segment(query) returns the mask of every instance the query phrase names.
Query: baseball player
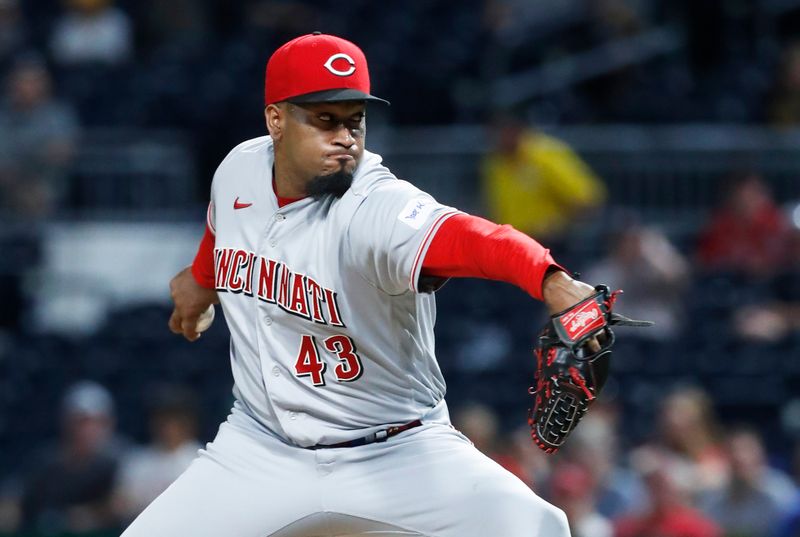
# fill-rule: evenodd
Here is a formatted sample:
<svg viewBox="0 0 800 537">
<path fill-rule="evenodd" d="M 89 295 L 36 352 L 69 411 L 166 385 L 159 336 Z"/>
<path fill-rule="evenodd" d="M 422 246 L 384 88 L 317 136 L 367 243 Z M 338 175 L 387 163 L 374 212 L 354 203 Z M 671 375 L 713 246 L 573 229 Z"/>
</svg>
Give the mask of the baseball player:
<svg viewBox="0 0 800 537">
<path fill-rule="evenodd" d="M 289 537 L 361 535 L 448 537 L 561 537 L 570 535 L 565 515 L 479 451 L 450 424 L 443 379 L 434 354 L 435 290 L 449 277 L 483 277 L 517 284 L 555 313 L 596 292 L 591 286 L 568 277 L 541 245 L 519 232 L 447 207 L 390 172 L 379 155 L 364 150 L 366 104 L 382 100 L 371 95 L 366 58 L 356 45 L 338 37 L 316 33 L 290 40 L 273 54 L 266 67 L 265 114 L 268 135 L 241 143 L 222 161 L 214 176 L 205 234 L 193 264 L 170 282 L 175 308 L 169 323 L 172 331 L 195 341 L 198 316 L 211 304 L 220 302 L 231 334 L 230 353 L 236 402 L 225 424 L 187 470 L 127 528 L 124 537 Z"/>
</svg>

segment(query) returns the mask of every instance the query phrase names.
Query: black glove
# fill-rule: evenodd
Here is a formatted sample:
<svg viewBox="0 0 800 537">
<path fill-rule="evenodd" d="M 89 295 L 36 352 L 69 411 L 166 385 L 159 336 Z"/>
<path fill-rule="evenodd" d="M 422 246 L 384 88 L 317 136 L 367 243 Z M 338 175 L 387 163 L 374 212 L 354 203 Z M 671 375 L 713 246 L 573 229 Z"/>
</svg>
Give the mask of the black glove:
<svg viewBox="0 0 800 537">
<path fill-rule="evenodd" d="M 611 350 L 615 340 L 611 325 L 652 326 L 652 321 L 636 321 L 611 311 L 619 291 L 611 292 L 606 285 L 598 285 L 594 294 L 562 312 L 553 315 L 540 333 L 534 353 L 537 359 L 537 369 L 534 386 L 529 391 L 534 397 L 534 407 L 530 409 L 528 422 L 531 428 L 531 436 L 536 445 L 547 453 L 555 453 L 587 411 L 589 407 L 599 394 L 608 376 L 610 366 Z M 587 343 L 594 338 L 600 344 L 600 350 L 590 351 Z"/>
</svg>

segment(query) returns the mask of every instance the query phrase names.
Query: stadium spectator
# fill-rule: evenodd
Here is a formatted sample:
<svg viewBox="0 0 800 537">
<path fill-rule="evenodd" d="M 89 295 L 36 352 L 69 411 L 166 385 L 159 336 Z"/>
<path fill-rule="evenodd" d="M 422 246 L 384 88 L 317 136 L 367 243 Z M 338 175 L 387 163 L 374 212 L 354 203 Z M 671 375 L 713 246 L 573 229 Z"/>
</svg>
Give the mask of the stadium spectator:
<svg viewBox="0 0 800 537">
<path fill-rule="evenodd" d="M 708 493 L 701 501 L 701 508 L 729 534 L 741 537 L 770 537 L 775 530 L 776 523 L 781 521 L 789 511 L 797 497 L 797 492 L 790 478 L 783 473 L 768 466 L 761 438 L 755 430 L 744 428 L 731 431 L 727 436 L 726 448 L 731 470 L 728 482 L 721 489 Z"/>
<path fill-rule="evenodd" d="M 647 488 L 649 504 L 645 512 L 623 516 L 614 521 L 616 537 L 721 537 L 722 533 L 719 527 L 700 512 L 689 506 L 689 484 L 680 473 L 672 472 L 667 457 L 657 449 L 640 448 L 635 454 L 632 460 L 633 467 L 642 475 Z"/>
<path fill-rule="evenodd" d="M 51 54 L 57 63 L 66 67 L 90 64 L 109 65 L 119 65 L 129 60 L 133 54 L 133 41 L 132 24 L 127 14 L 113 5 L 113 0 L 64 0 L 66 11 L 56 22 L 50 41 Z"/>
<path fill-rule="evenodd" d="M 75 112 L 69 105 L 56 99 L 52 93 L 51 77 L 40 57 L 33 55 L 26 55 L 17 59 L 6 81 L 6 95 L 0 106 L 0 189 L 3 193 L 1 207 L 17 215 L 39 216 L 48 214 L 56 207 L 66 191 L 66 174 L 75 153 L 79 126 Z"/>
<path fill-rule="evenodd" d="M 721 487 L 726 481 L 728 474 L 728 465 L 724 450 L 719 440 L 720 432 L 709 396 L 699 388 L 685 387 L 677 389 L 666 398 L 661 407 L 658 420 L 659 436 L 654 447 L 662 451 L 661 462 L 671 474 L 685 477 L 688 490 L 695 496 Z M 637 449 L 652 450 L 653 446 Z"/>
<path fill-rule="evenodd" d="M 586 164 L 563 142 L 539 131 L 527 128 L 516 119 L 509 117 L 499 117 L 491 126 L 491 135 L 495 137 L 495 148 L 484 157 L 482 164 L 482 180 L 490 218 L 502 224 L 508 224 L 548 244 L 564 236 L 572 225 L 587 218 L 590 213 L 597 210 L 605 202 L 606 192 L 605 187 Z"/>
<path fill-rule="evenodd" d="M 612 537 L 613 531 L 610 521 L 596 511 L 594 500 L 594 484 L 591 473 L 582 466 L 575 464 L 561 464 L 556 467 L 551 477 L 550 488 L 550 498 L 552 503 L 564 511 L 569 521 L 572 537 Z"/>
<path fill-rule="evenodd" d="M 25 528 L 47 534 L 96 531 L 115 528 L 115 523 L 111 503 L 114 482 L 123 445 L 114 435 L 114 411 L 112 397 L 105 388 L 93 382 L 83 381 L 72 386 L 65 396 L 62 407 L 62 434 L 59 442 L 31 460 L 29 465 L 30 473 L 24 485 L 22 504 L 22 520 Z"/>
<path fill-rule="evenodd" d="M 698 255 L 701 266 L 706 270 L 738 273 L 756 277 L 766 277 L 774 275 L 784 262 L 789 229 L 788 221 L 775 202 L 761 176 L 752 171 L 733 178 L 723 204 L 717 209 L 701 234 Z"/>
<path fill-rule="evenodd" d="M 588 281 L 603 282 L 615 289 L 624 289 L 625 293 L 621 298 L 626 314 L 634 318 L 654 321 L 656 325 L 636 335 L 641 337 L 667 340 L 674 337 L 680 330 L 683 317 L 683 295 L 689 281 L 689 264 L 663 233 L 656 229 L 633 225 L 616 234 L 610 242 L 612 246 L 608 255 L 596 264 L 588 268 L 585 275 Z"/>
<path fill-rule="evenodd" d="M 594 404 L 591 413 L 587 414 L 561 450 L 562 459 L 583 466 L 590 474 L 594 489 L 594 496 L 597 513 L 612 520 L 621 515 L 642 510 L 644 506 L 645 490 L 639 475 L 619 463 L 623 456 L 618 436 L 617 415 L 615 407 L 601 400 Z"/>
<path fill-rule="evenodd" d="M 130 451 L 121 462 L 115 497 L 116 510 L 123 521 L 129 523 L 185 470 L 196 456 L 201 446 L 196 437 L 197 421 L 194 395 L 187 390 L 175 387 L 164 387 L 156 397 L 150 416 L 151 444 L 140 449 Z"/>
</svg>

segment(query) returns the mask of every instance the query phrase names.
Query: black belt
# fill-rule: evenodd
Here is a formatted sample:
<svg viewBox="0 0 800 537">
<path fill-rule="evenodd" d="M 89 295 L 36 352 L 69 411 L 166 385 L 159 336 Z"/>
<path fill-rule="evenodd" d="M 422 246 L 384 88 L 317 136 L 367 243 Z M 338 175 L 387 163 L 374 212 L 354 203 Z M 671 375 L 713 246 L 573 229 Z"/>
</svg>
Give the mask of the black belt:
<svg viewBox="0 0 800 537">
<path fill-rule="evenodd" d="M 422 422 L 418 419 L 403 425 L 393 426 L 386 429 L 377 431 L 363 437 L 348 441 L 327 445 L 318 444 L 308 449 L 319 449 L 338 448 L 355 447 L 369 444 L 377 442 L 384 442 L 389 438 L 403 432 L 422 425 Z"/>
</svg>

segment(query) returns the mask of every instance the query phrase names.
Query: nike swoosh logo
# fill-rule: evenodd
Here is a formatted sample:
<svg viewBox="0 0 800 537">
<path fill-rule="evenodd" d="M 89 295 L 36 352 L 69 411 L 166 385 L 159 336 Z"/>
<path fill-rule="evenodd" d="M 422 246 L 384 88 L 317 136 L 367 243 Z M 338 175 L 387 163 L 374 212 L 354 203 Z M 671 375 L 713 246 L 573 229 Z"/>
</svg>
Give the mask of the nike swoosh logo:
<svg viewBox="0 0 800 537">
<path fill-rule="evenodd" d="M 233 206 L 235 210 L 246 208 L 251 206 L 253 204 L 251 203 L 240 203 L 239 201 L 239 197 L 237 197 L 235 201 Z"/>
</svg>

